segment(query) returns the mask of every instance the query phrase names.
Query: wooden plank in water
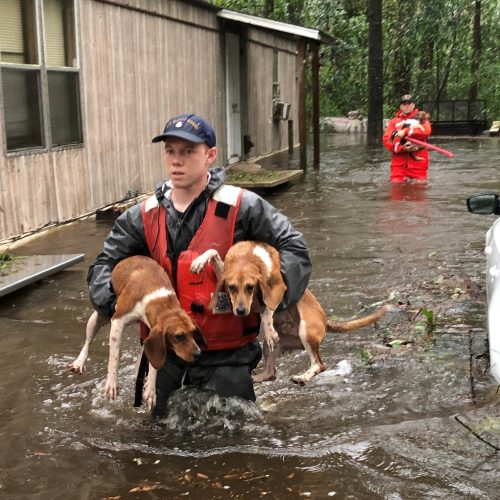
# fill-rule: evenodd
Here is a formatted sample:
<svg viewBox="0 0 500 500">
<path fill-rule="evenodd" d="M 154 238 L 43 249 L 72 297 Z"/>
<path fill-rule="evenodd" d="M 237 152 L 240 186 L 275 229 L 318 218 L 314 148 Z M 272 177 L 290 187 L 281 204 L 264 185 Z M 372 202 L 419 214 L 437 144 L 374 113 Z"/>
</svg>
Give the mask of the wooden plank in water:
<svg viewBox="0 0 500 500">
<path fill-rule="evenodd" d="M 299 169 L 295 170 L 285 170 L 273 171 L 264 169 L 252 171 L 232 171 L 230 168 L 227 173 L 228 174 L 227 183 L 233 185 L 246 188 L 272 188 L 298 178 L 303 175 L 303 170 Z"/>
<path fill-rule="evenodd" d="M 66 254 L 62 255 L 44 255 L 22 256 L 17 257 L 5 268 L 0 273 L 0 297 L 4 296 L 21 288 L 73 265 L 83 261 L 85 254 Z"/>
</svg>

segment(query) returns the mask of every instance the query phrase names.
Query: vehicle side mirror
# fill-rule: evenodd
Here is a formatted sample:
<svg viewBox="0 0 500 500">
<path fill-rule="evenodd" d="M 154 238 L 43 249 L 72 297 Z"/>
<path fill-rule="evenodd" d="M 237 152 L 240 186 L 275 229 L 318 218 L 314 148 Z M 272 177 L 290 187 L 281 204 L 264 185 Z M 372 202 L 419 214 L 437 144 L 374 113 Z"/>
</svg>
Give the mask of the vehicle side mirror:
<svg viewBox="0 0 500 500">
<path fill-rule="evenodd" d="M 486 215 L 493 214 L 500 215 L 500 209 L 499 196 L 496 194 L 480 194 L 467 198 L 467 207 L 468 211 L 472 213 Z"/>
</svg>

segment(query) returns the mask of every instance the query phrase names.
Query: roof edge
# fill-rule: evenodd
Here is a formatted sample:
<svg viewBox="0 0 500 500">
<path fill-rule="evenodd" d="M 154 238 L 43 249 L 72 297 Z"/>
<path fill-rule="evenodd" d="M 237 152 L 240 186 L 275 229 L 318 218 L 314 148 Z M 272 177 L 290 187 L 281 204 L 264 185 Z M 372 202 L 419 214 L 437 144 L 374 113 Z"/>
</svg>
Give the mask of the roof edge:
<svg viewBox="0 0 500 500">
<path fill-rule="evenodd" d="M 305 38 L 320 42 L 322 41 L 322 35 L 325 36 L 319 30 L 308 28 L 278 21 L 271 20 L 247 14 L 240 13 L 226 9 L 222 9 L 217 14 L 217 16 L 223 19 L 239 22 L 245 24 L 262 28 L 294 35 L 303 38 Z"/>
</svg>

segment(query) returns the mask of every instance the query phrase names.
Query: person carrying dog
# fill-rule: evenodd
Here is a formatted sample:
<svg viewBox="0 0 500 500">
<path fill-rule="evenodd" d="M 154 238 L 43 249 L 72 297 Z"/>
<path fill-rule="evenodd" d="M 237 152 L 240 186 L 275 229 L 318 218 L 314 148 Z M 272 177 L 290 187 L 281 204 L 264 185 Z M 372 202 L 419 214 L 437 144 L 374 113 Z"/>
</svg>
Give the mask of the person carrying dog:
<svg viewBox="0 0 500 500">
<path fill-rule="evenodd" d="M 237 396 L 256 401 L 251 373 L 263 355 L 258 341 L 259 321 L 256 315 L 241 318 L 233 315 L 229 301 L 222 294 L 213 312 L 207 306 L 216 284 L 216 277 L 210 265 L 200 274 L 190 273 L 190 265 L 195 258 L 209 248 L 217 249 L 222 259 L 232 243 L 244 240 L 262 241 L 273 246 L 280 252 L 282 272 L 287 288 L 281 307 L 286 307 L 299 301 L 307 286 L 311 272 L 311 262 L 308 248 L 302 234 L 294 228 L 288 219 L 269 203 L 255 193 L 225 184 L 225 172 L 223 168 L 211 168 L 217 158 L 216 135 L 210 123 L 195 114 L 182 114 L 167 121 L 162 134 L 153 138 L 153 143 L 162 143 L 164 147 L 164 161 L 169 179 L 158 185 L 154 196 L 130 208 L 119 216 L 104 243 L 103 249 L 89 269 L 88 282 L 91 302 L 99 313 L 110 316 L 114 313 L 115 295 L 110 283 L 111 271 L 120 260 L 132 255 L 148 255 L 158 261 L 168 274 L 176 290 L 182 308 L 187 311 L 199 326 L 203 338 L 201 356 L 189 365 L 172 352 L 168 352 L 165 366 L 158 371 L 156 385 L 156 404 L 152 415 L 157 418 L 166 417 L 168 396 L 185 384 L 214 391 L 223 396 Z"/>
<path fill-rule="evenodd" d="M 429 163 L 429 157 L 428 150 L 412 143 L 404 138 L 411 137 L 426 142 L 431 133 L 431 125 L 427 114 L 422 114 L 415 106 L 414 98 L 409 94 L 404 94 L 400 100 L 400 107 L 396 114 L 390 121 L 383 136 L 383 145 L 392 153 L 390 181 L 394 183 L 401 183 L 409 180 L 420 181 L 426 181 Z"/>
</svg>

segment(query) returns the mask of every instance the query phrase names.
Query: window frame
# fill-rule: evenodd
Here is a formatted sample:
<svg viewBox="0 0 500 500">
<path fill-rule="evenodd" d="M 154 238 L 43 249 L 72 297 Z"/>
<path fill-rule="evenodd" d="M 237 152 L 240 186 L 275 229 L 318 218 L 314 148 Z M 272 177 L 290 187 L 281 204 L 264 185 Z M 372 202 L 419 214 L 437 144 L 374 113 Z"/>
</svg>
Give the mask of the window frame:
<svg viewBox="0 0 500 500">
<path fill-rule="evenodd" d="M 34 21 L 36 48 L 36 56 L 37 64 L 25 64 L 5 62 L 0 61 L 0 111 L 3 122 L 3 135 L 4 143 L 3 152 L 5 156 L 16 156 L 49 152 L 68 149 L 81 148 L 85 146 L 85 136 L 82 100 L 82 83 L 79 40 L 78 18 L 78 0 L 69 0 L 72 4 L 73 11 L 72 16 L 72 34 L 74 38 L 72 42 L 75 62 L 74 66 L 48 66 L 47 61 L 47 49 L 45 33 L 44 0 L 33 0 Z M 38 146 L 25 147 L 9 150 L 7 144 L 7 133 L 4 102 L 2 73 L 2 69 L 13 69 L 37 72 L 39 77 L 40 121 L 42 144 Z M 80 140 L 73 143 L 53 145 L 50 106 L 48 76 L 49 72 L 60 72 L 77 74 L 77 90 L 76 107 L 79 123 Z M 65 45 L 69 42 L 65 39 Z"/>
</svg>

